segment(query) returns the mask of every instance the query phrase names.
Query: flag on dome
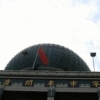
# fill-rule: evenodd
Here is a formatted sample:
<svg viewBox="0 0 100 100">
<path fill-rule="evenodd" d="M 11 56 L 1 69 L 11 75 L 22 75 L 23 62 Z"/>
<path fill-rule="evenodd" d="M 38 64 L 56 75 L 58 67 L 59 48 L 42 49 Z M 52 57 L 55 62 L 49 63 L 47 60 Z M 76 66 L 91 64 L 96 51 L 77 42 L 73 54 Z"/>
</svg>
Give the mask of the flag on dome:
<svg viewBox="0 0 100 100">
<path fill-rule="evenodd" d="M 43 49 L 42 48 L 41 46 L 38 51 L 39 56 L 44 65 L 48 64 L 48 59 Z"/>
</svg>

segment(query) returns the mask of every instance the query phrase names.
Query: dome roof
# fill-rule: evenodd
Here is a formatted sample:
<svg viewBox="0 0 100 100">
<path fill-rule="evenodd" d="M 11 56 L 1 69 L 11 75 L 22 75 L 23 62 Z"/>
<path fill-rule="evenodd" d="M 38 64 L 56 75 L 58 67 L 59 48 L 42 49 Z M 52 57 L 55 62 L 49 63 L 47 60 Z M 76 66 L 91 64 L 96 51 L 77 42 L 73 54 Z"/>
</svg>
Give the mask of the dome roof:
<svg viewBox="0 0 100 100">
<path fill-rule="evenodd" d="M 20 52 L 13 58 L 12 59 L 7 65 L 5 69 L 6 70 L 21 70 L 27 68 L 32 68 L 33 64 L 35 60 L 35 57 L 36 59 L 36 60 L 34 68 L 38 68 L 40 66 L 44 66 L 46 68 L 48 67 L 62 69 L 62 70 L 75 71 L 90 71 L 90 70 L 86 63 L 75 53 L 71 50 L 69 50 L 69 49 L 59 45 L 51 44 L 37 44 L 39 45 L 34 45 L 25 49 Z M 41 60 L 39 55 L 37 55 L 37 58 L 36 55 L 40 46 L 43 50 L 48 60 L 48 62 L 45 66 L 44 64 L 42 60 Z"/>
</svg>

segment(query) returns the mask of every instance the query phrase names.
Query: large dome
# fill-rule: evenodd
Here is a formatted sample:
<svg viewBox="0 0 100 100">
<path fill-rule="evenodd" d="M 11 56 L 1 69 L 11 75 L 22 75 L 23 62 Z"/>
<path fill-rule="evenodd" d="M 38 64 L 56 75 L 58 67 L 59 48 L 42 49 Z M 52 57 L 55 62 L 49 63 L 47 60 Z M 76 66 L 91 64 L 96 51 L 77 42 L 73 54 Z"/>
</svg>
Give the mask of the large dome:
<svg viewBox="0 0 100 100">
<path fill-rule="evenodd" d="M 39 45 L 34 45 L 30 47 L 23 50 L 14 57 L 7 65 L 5 69 L 6 70 L 21 70 L 27 68 L 32 68 L 34 62 L 36 57 L 37 52 L 39 47 L 43 47 L 42 48 L 46 55 L 48 59 L 48 63 L 45 65 L 44 65 L 39 56 L 38 54 L 37 57 L 35 64 L 35 68 L 38 68 L 40 66 L 44 66 L 45 68 L 47 67 L 51 68 L 49 67 L 53 68 L 71 71 L 90 71 L 90 70 L 86 63 L 75 53 L 67 48 L 64 47 L 59 45 L 51 44 L 37 44 Z"/>
</svg>

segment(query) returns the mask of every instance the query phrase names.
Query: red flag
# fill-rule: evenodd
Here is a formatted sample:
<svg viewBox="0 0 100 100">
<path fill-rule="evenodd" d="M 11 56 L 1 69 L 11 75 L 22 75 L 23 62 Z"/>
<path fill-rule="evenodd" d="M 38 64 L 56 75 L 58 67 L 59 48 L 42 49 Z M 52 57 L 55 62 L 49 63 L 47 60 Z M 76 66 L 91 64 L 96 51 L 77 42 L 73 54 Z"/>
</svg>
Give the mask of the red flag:
<svg viewBox="0 0 100 100">
<path fill-rule="evenodd" d="M 44 64 L 45 66 L 48 62 L 48 59 L 45 53 L 41 47 L 40 46 L 38 53 L 40 57 L 40 58 Z"/>
</svg>

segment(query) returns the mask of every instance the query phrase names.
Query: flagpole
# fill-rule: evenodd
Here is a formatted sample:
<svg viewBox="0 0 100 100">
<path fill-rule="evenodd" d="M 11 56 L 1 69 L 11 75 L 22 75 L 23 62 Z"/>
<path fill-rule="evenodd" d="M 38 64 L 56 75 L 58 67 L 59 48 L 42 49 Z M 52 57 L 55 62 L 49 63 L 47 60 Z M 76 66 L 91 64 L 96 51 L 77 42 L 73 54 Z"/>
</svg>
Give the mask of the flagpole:
<svg viewBox="0 0 100 100">
<path fill-rule="evenodd" d="M 36 62 L 36 60 L 38 55 L 39 47 L 35 58 L 32 68 L 33 70 Z"/>
</svg>

